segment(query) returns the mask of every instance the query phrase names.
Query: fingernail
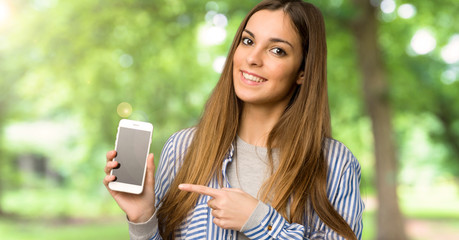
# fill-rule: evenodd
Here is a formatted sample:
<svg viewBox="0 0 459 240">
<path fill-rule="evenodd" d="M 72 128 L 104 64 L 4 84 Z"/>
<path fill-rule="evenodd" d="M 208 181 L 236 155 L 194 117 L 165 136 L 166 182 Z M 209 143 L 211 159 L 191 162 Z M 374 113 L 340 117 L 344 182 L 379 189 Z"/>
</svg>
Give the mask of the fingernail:
<svg viewBox="0 0 459 240">
<path fill-rule="evenodd" d="M 179 184 L 178 187 L 180 189 L 184 188 L 183 187 L 183 184 Z"/>
<path fill-rule="evenodd" d="M 112 169 L 119 169 L 121 164 L 119 163 L 118 162 L 117 166 L 116 166 Z"/>
</svg>

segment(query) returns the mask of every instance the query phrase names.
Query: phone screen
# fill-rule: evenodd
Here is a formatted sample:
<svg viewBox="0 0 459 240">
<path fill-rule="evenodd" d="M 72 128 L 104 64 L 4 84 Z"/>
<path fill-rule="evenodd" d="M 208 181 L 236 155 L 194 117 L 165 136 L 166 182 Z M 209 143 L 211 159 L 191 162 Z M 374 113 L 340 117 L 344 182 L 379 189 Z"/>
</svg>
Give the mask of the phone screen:
<svg viewBox="0 0 459 240">
<path fill-rule="evenodd" d="M 150 142 L 150 132 L 146 131 L 133 129 L 129 128 L 120 127 L 119 130 L 118 136 L 116 161 L 120 164 L 118 169 L 113 169 L 113 175 L 117 176 L 116 182 L 120 182 L 125 183 L 136 185 L 142 185 L 143 176 L 146 158 L 148 152 L 148 146 Z"/>
</svg>

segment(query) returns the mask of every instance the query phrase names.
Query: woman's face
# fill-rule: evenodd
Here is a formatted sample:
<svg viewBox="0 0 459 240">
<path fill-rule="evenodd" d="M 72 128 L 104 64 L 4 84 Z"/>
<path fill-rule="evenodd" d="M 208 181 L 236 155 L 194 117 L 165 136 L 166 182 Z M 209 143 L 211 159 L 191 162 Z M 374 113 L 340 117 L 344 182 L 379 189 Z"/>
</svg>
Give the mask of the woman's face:
<svg viewBox="0 0 459 240">
<path fill-rule="evenodd" d="M 300 76 L 304 73 L 299 71 L 303 56 L 301 42 L 300 38 L 291 22 L 290 17 L 281 10 L 272 11 L 266 10 L 261 10 L 252 15 L 247 24 L 243 32 L 241 41 L 236 49 L 233 60 L 233 79 L 236 95 L 246 104 L 262 105 L 272 107 L 283 105 L 284 108 L 288 103 L 297 84 L 301 84 L 301 80 Z"/>
</svg>

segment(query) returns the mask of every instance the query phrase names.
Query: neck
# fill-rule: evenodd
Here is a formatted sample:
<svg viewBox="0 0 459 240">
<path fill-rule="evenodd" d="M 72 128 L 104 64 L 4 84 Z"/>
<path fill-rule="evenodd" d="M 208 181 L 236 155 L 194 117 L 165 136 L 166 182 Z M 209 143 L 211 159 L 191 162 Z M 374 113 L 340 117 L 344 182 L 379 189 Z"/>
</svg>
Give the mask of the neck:
<svg viewBox="0 0 459 240">
<path fill-rule="evenodd" d="M 239 125 L 238 132 L 238 136 L 246 142 L 252 145 L 263 147 L 266 147 L 269 134 L 283 113 L 285 109 L 284 105 L 273 107 L 260 106 L 249 104 L 244 104 L 242 109 L 242 113 Z"/>
</svg>

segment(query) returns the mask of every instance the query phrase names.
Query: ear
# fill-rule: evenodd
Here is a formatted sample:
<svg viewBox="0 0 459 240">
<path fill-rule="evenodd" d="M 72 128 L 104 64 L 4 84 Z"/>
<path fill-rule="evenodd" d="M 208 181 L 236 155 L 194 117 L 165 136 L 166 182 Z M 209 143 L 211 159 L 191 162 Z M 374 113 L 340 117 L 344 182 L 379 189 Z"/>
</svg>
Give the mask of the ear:
<svg viewBox="0 0 459 240">
<path fill-rule="evenodd" d="M 298 76 L 296 82 L 299 86 L 300 85 L 303 83 L 304 75 L 304 71 L 300 71 L 298 74 Z"/>
</svg>

